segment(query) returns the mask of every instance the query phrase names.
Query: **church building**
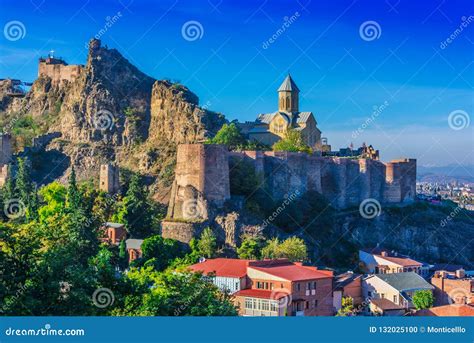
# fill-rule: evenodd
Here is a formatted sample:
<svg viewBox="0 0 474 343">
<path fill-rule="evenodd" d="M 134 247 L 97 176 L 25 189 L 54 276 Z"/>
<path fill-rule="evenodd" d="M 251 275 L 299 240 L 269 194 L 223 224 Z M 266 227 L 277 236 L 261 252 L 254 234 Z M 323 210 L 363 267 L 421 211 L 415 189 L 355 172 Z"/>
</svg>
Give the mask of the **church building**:
<svg viewBox="0 0 474 343">
<path fill-rule="evenodd" d="M 251 140 L 257 141 L 270 146 L 284 137 L 288 129 L 300 130 L 307 145 L 311 147 L 320 150 L 321 138 L 321 131 L 318 129 L 316 120 L 312 112 L 300 112 L 299 107 L 299 89 L 289 74 L 278 89 L 278 111 L 270 113 L 259 114 L 255 122 L 247 122 L 240 125 L 243 133 Z"/>
</svg>

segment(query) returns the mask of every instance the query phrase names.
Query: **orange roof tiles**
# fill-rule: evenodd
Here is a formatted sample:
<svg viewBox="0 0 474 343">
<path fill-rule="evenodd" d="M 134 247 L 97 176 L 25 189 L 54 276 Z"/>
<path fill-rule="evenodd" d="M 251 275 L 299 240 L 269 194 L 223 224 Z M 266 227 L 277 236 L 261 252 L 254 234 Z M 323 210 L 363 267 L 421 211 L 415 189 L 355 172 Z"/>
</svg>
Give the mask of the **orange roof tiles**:
<svg viewBox="0 0 474 343">
<path fill-rule="evenodd" d="M 192 271 L 200 271 L 206 275 L 210 273 L 215 273 L 216 276 L 229 277 L 241 278 L 247 275 L 247 267 L 250 260 L 238 259 L 217 258 L 215 259 L 210 259 L 200 263 L 195 264 L 189 267 Z"/>
<path fill-rule="evenodd" d="M 285 264 L 262 266 L 250 266 L 248 267 L 286 280 L 293 281 L 300 281 L 317 279 L 328 278 L 333 276 L 332 272 L 328 271 L 318 270 L 314 267 L 303 266 L 295 264 L 289 262 Z"/>
</svg>

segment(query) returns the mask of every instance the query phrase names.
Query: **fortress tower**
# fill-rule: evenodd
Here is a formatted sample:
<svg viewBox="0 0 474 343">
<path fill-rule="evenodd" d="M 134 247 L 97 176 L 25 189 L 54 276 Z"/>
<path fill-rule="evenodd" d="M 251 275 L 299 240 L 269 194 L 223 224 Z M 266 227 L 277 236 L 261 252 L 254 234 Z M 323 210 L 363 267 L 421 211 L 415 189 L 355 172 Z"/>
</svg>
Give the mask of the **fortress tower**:
<svg viewBox="0 0 474 343">
<path fill-rule="evenodd" d="M 278 90 L 279 102 L 278 110 L 284 112 L 292 113 L 295 112 L 299 112 L 299 90 L 295 83 L 289 74 L 285 79 L 281 85 Z"/>
<path fill-rule="evenodd" d="M 100 180 L 99 189 L 106 192 L 110 194 L 115 194 L 120 190 L 119 177 L 119 168 L 111 164 L 103 164 L 100 168 Z"/>
</svg>

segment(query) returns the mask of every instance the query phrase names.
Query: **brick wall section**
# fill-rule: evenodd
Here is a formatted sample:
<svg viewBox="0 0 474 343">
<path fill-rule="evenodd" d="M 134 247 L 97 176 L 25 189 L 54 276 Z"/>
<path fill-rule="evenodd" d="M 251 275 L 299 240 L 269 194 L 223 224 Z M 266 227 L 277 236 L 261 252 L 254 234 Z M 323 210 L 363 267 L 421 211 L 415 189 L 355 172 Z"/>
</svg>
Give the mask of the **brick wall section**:
<svg viewBox="0 0 474 343">
<path fill-rule="evenodd" d="M 100 172 L 99 189 L 108 193 L 111 194 L 117 193 L 120 189 L 119 178 L 119 168 L 110 164 L 103 164 L 100 168 Z"/>
<path fill-rule="evenodd" d="M 461 302 L 462 298 L 466 297 L 465 298 L 466 303 L 474 302 L 474 279 L 470 279 L 466 278 L 462 279 L 451 279 L 440 277 L 434 277 L 431 279 L 431 283 L 435 288 L 433 293 L 435 298 L 435 306 L 447 305 L 452 303 Z M 455 298 L 450 300 L 450 295 Z"/>
</svg>

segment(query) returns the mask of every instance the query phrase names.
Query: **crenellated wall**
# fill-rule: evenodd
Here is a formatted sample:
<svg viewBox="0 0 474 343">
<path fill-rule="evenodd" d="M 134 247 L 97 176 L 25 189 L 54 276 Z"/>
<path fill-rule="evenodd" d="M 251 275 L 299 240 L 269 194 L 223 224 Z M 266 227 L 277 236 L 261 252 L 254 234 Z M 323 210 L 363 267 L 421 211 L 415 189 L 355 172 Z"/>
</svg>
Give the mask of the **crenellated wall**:
<svg viewBox="0 0 474 343">
<path fill-rule="evenodd" d="M 414 200 L 416 193 L 416 159 L 402 159 L 385 163 L 371 159 L 357 159 L 333 157 L 322 157 L 316 154 L 310 155 L 304 153 L 261 151 L 228 152 L 227 147 L 220 145 L 184 144 L 178 146 L 176 174 L 168 210 L 168 221 L 203 221 L 212 219 L 210 202 L 217 208 L 222 208 L 226 200 L 230 198 L 229 160 L 246 160 L 252 164 L 258 174 L 262 175 L 267 191 L 275 201 L 298 191 L 301 194 L 310 191 L 316 191 L 325 196 L 335 208 L 344 208 L 358 206 L 364 199 L 373 198 L 382 203 L 393 203 L 408 202 Z M 170 234 L 171 228 L 164 223 L 163 234 L 172 237 L 189 237 L 193 234 L 187 225 L 181 225 L 185 232 Z M 173 225 L 174 229 L 180 225 Z"/>
</svg>

